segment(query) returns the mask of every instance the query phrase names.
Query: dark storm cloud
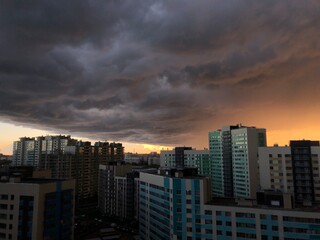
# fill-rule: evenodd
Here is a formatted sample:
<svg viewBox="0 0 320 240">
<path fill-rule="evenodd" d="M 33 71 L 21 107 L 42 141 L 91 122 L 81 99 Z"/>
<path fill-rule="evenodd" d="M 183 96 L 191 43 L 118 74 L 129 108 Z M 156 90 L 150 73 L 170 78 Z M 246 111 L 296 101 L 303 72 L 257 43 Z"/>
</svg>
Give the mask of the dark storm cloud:
<svg viewBox="0 0 320 240">
<path fill-rule="evenodd" d="M 320 5 L 319 1 L 255 1 L 251 0 L 203 1 L 180 0 L 168 1 L 141 0 L 131 1 L 78 1 L 3 1 L 0 6 L 0 115 L 3 120 L 40 128 L 76 133 L 88 137 L 159 144 L 183 143 L 185 134 L 195 133 L 215 121 L 217 117 L 242 105 L 249 106 L 266 101 L 274 93 L 273 99 L 278 102 L 295 92 L 305 93 L 303 88 L 295 89 L 289 86 L 299 85 L 302 81 L 318 86 L 320 46 Z M 286 94 L 275 89 L 287 88 Z"/>
</svg>

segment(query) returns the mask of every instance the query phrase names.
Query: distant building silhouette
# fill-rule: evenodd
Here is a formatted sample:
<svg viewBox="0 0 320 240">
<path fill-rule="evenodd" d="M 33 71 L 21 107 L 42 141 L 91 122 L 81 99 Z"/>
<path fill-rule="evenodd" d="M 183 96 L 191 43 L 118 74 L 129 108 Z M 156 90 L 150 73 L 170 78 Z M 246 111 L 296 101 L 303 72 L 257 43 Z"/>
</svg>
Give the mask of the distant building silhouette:
<svg viewBox="0 0 320 240">
<path fill-rule="evenodd" d="M 122 162 L 124 159 L 124 148 L 121 143 L 110 142 L 97 142 L 93 145 L 89 142 L 84 142 L 73 139 L 70 135 L 66 136 L 62 135 L 57 135 L 53 136 L 43 136 L 35 138 L 20 138 L 20 141 L 14 142 L 13 155 L 13 166 L 31 166 L 37 169 L 46 169 L 51 170 L 53 178 L 66 179 L 76 179 L 76 201 L 81 202 L 87 199 L 93 198 L 97 199 L 98 187 L 98 172 L 99 164 L 105 164 L 111 162 Z"/>
</svg>

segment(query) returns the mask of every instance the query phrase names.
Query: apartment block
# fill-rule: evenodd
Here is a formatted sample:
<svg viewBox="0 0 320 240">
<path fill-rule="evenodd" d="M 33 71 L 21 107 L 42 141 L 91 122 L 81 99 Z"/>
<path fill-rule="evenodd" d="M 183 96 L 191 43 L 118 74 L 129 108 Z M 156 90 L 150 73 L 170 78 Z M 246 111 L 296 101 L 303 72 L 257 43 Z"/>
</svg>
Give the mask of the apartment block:
<svg viewBox="0 0 320 240">
<path fill-rule="evenodd" d="M 290 146 L 280 147 L 279 146 L 259 148 L 260 185 L 262 189 L 272 189 L 294 194 L 295 201 L 297 204 L 309 202 L 320 202 L 320 147 L 318 141 L 300 140 L 302 141 L 290 141 Z"/>
<path fill-rule="evenodd" d="M 209 175 L 211 172 L 211 166 L 209 160 L 209 151 L 207 150 L 197 150 L 193 149 L 190 147 L 179 147 L 172 150 L 161 150 L 160 155 L 160 166 L 163 167 L 185 167 L 195 167 L 198 169 L 198 173 L 202 175 Z M 179 162 L 178 164 L 176 163 Z"/>
<path fill-rule="evenodd" d="M 291 150 L 289 146 L 283 147 L 276 146 L 272 147 L 263 147 L 259 148 L 259 167 L 260 185 L 262 189 L 267 189 L 278 190 L 284 192 L 290 193 L 294 194 L 293 176 L 291 154 Z"/>
<path fill-rule="evenodd" d="M 99 208 L 102 214 L 110 216 L 115 216 L 123 219 L 134 216 L 134 209 L 129 207 L 133 204 L 134 200 L 133 194 L 134 188 L 134 175 L 129 175 L 132 171 L 132 165 L 125 164 L 121 164 L 116 162 L 111 162 L 106 165 L 99 165 L 98 202 Z"/>
<path fill-rule="evenodd" d="M 197 232 L 201 231 L 201 219 L 199 218 L 201 214 L 201 207 L 206 202 L 210 200 L 211 186 L 211 181 L 206 177 L 196 177 L 188 174 L 189 172 L 185 170 L 178 171 L 166 170 L 161 174 L 140 173 L 140 184 L 139 219 L 140 239 L 196 239 Z"/>
<path fill-rule="evenodd" d="M 38 151 L 38 144 L 34 138 L 22 137 L 24 138 L 20 138 L 20 141 L 15 141 L 13 144 L 13 165 L 18 166 L 26 165 L 29 166 L 38 166 L 38 160 L 36 160 L 36 155 Z"/>
<path fill-rule="evenodd" d="M 6 181 L 0 182 L 0 239 L 14 239 L 29 240 L 36 239 L 40 240 L 45 239 L 73 239 L 74 209 L 74 194 L 75 184 L 74 180 L 60 180 L 36 178 L 22 179 L 16 177 Z"/>
<path fill-rule="evenodd" d="M 238 200 L 231 198 L 213 198 L 211 201 L 211 182 L 209 178 L 189 174 L 182 171 L 165 169 L 162 173 L 155 174 L 141 173 L 139 187 L 140 203 L 139 213 L 140 239 L 166 239 L 187 240 L 196 239 L 207 240 L 211 239 L 218 240 L 229 240 L 261 239 L 265 240 L 272 239 L 283 239 L 287 240 L 306 239 L 320 239 L 320 211 L 319 207 L 315 207 L 292 209 L 290 205 L 282 202 L 290 201 L 290 197 L 284 196 L 279 199 L 276 193 L 270 200 L 270 194 L 263 202 L 271 204 L 261 205 L 252 200 Z"/>
<path fill-rule="evenodd" d="M 13 142 L 13 166 L 32 166 L 36 168 L 41 168 L 45 169 L 50 167 L 50 160 L 55 156 L 63 154 L 66 146 L 74 144 L 77 140 L 71 139 L 71 136 L 55 135 L 57 136 L 49 136 L 33 138 L 25 137 L 19 139 L 21 140 Z"/>
<path fill-rule="evenodd" d="M 97 198 L 98 188 L 98 174 L 99 164 L 117 161 L 120 162 L 124 160 L 124 149 L 121 143 L 110 142 L 97 142 L 93 145 L 89 142 L 84 142 L 73 139 L 70 135 L 66 136 L 62 135 L 57 135 L 53 136 L 43 136 L 35 138 L 20 138 L 20 141 L 14 142 L 13 160 L 14 166 L 31 166 L 37 169 L 50 170 L 53 178 L 74 179 L 76 180 L 76 201 L 78 202 L 87 201 L 88 199 Z"/>
<path fill-rule="evenodd" d="M 106 142 L 96 142 L 94 145 L 95 156 L 99 159 L 99 164 L 106 164 L 109 162 L 120 162 L 124 161 L 124 148 L 122 145 L 122 143 L 109 142 L 105 141 Z"/>
<path fill-rule="evenodd" d="M 213 187 L 212 192 L 214 196 L 225 197 L 231 197 L 246 198 L 250 197 L 254 198 L 258 187 L 259 176 L 258 173 L 258 147 L 266 146 L 266 130 L 253 127 L 248 127 L 240 125 L 234 126 L 226 126 L 216 131 L 209 133 L 209 142 L 210 160 L 212 183 Z"/>
</svg>

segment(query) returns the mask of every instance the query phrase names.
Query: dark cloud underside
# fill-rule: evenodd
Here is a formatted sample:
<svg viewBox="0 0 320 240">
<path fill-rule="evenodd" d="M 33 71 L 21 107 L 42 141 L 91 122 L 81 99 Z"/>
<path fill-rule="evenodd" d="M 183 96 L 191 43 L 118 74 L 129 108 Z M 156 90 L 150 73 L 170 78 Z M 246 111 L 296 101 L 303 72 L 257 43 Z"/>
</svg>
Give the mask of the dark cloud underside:
<svg viewBox="0 0 320 240">
<path fill-rule="evenodd" d="M 167 1 L 138 0 L 132 1 L 45 1 L 4 1 L 0 3 L 0 116 L 3 120 L 45 129 L 78 133 L 86 137 L 157 144 L 178 144 L 184 142 L 185 136 L 194 134 L 209 126 L 213 129 L 220 127 L 215 120 L 222 121 L 224 114 L 229 117 L 226 121 L 238 119 L 237 112 L 241 109 L 254 117 L 253 108 L 271 106 L 276 102 L 278 107 L 292 107 L 297 102 L 307 103 L 311 101 L 318 107 L 317 94 L 320 89 L 320 30 L 320 1 L 281 0 L 259 1 L 250 0 L 204 1 L 179 0 Z"/>
</svg>

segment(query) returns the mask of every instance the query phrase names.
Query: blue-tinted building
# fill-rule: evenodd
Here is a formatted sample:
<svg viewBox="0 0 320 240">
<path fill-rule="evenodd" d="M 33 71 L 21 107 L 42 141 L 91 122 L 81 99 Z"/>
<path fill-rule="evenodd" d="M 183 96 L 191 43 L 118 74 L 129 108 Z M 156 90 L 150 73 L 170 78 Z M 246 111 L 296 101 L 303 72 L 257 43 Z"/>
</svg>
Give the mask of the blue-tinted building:
<svg viewBox="0 0 320 240">
<path fill-rule="evenodd" d="M 265 240 L 269 239 L 273 240 L 278 239 L 292 240 L 301 239 L 320 239 L 320 208 L 284 209 L 290 205 L 286 204 L 282 207 L 257 205 L 256 201 L 248 200 L 237 201 L 231 198 L 221 198 L 211 199 L 211 180 L 206 177 L 200 177 L 189 171 L 180 171 L 167 169 L 161 171 L 157 174 L 140 173 L 139 202 L 139 213 L 140 235 L 140 239 L 179 239 L 183 240 L 232 239 L 242 240 L 249 239 L 261 239 Z"/>
<path fill-rule="evenodd" d="M 211 180 L 207 177 L 199 177 L 194 175 L 195 168 L 190 171 L 186 170 L 181 171 L 169 170 L 163 170 L 162 175 L 144 173 L 140 173 L 140 186 L 139 213 L 140 235 L 142 239 L 196 239 L 201 237 L 201 231 L 202 227 L 201 218 L 201 209 L 205 202 L 210 201 L 211 189 Z"/>
</svg>

